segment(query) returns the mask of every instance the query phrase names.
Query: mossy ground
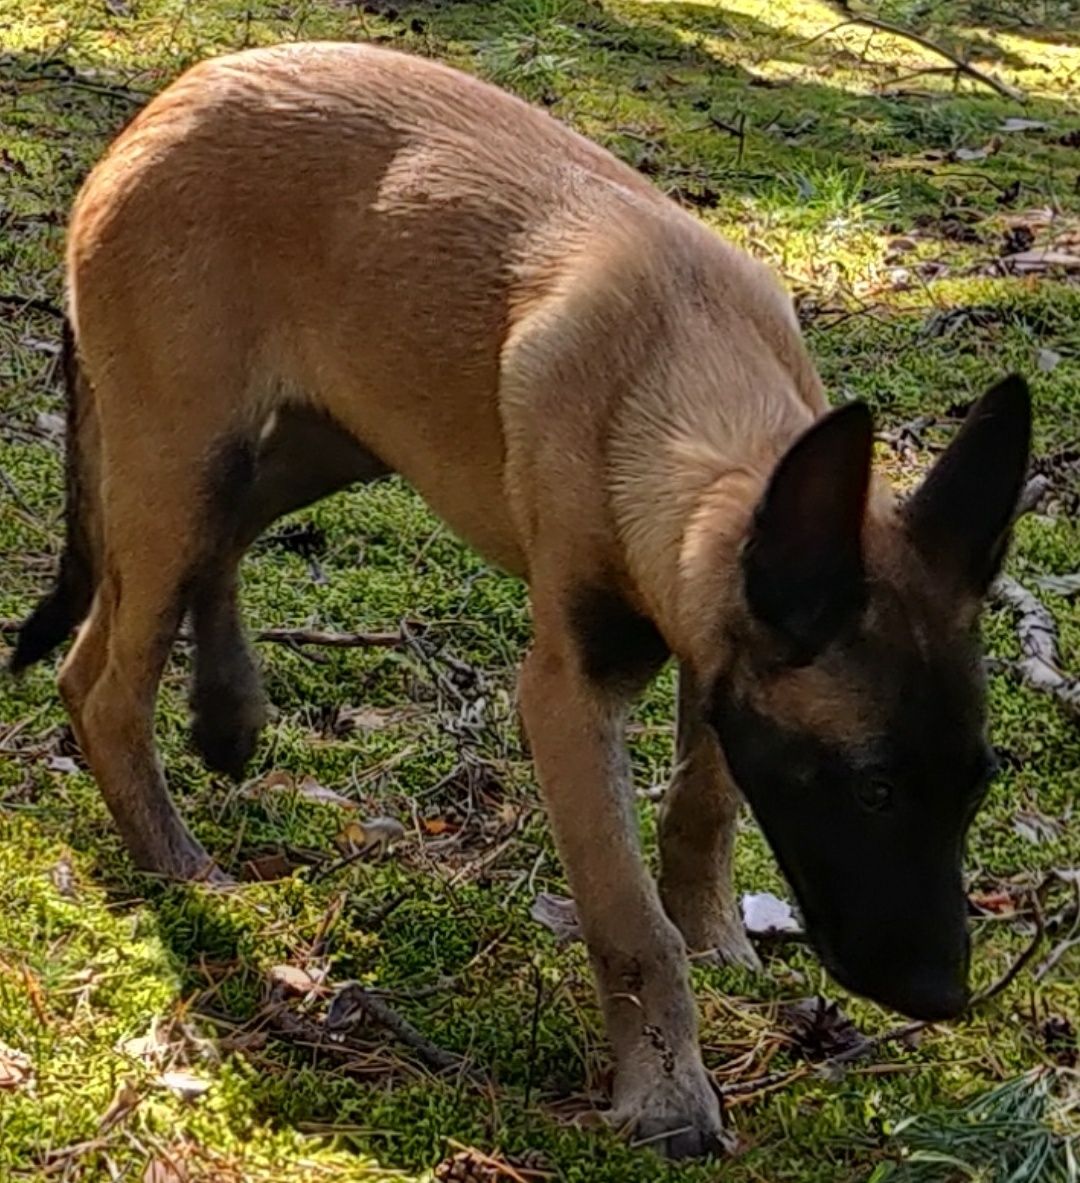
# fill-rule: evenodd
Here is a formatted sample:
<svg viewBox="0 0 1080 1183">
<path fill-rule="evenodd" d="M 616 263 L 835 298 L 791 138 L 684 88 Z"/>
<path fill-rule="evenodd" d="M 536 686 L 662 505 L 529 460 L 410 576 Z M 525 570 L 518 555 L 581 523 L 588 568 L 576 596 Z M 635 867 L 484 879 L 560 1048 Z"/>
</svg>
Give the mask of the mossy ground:
<svg viewBox="0 0 1080 1183">
<path fill-rule="evenodd" d="M 868 1178 L 889 1153 L 882 1126 L 951 1103 L 1054 1059 L 1040 1029 L 1050 1015 L 1080 1024 L 1079 959 L 1071 954 L 1036 982 L 1030 971 L 972 1019 L 934 1029 L 916 1050 L 892 1047 L 840 1078 L 811 1078 L 730 1110 L 744 1150 L 730 1163 L 677 1167 L 565 1119 L 603 1091 L 608 1065 L 581 947 L 561 948 L 527 913 L 535 892 L 564 890 L 513 715 L 513 669 L 528 635 L 523 589 L 469 555 L 405 488 L 395 482 L 334 498 L 301 515 L 318 554 L 264 544 L 245 563 L 244 606 L 253 624 L 384 630 L 419 621 L 433 667 L 411 650 L 299 651 L 262 646 L 269 691 L 278 709 L 252 771 L 309 775 L 356 801 L 359 816 L 393 815 L 409 837 L 389 858 L 332 868 L 343 811 L 284 790 L 241 791 L 208 775 L 187 748 L 185 651 L 170 664 L 160 706 L 160 737 L 174 792 L 199 837 L 236 873 L 251 859 L 279 852 L 296 868 L 286 878 L 225 893 L 159 884 L 132 873 L 88 774 L 67 769 L 52 664 L 0 685 L 0 1041 L 30 1058 L 33 1080 L 0 1092 L 0 1178 L 156 1178 L 196 1179 L 418 1178 L 448 1153 L 448 1137 L 508 1156 L 538 1149 L 557 1179 L 830 1183 Z M 342 1 L 0 0 L 0 618 L 20 617 L 48 582 L 60 541 L 61 457 L 52 424 L 63 408 L 56 354 L 65 212 L 82 176 L 140 101 L 200 57 L 294 37 L 376 39 L 451 61 L 523 94 L 612 148 L 713 225 L 772 262 L 798 292 L 810 342 L 834 398 L 866 397 L 889 427 L 964 402 L 1009 368 L 1034 375 L 1038 451 L 1062 460 L 1049 512 L 1023 520 L 1010 569 L 1023 580 L 1080 569 L 1075 487 L 1067 489 L 1069 449 L 1080 444 L 1080 288 L 1065 275 L 1004 273 L 995 261 L 1010 248 L 1080 242 L 1080 8 L 1072 1 L 888 0 L 873 11 L 945 43 L 1029 96 L 1025 106 L 947 72 L 932 52 L 853 22 L 818 0 L 669 3 L 664 0 L 409 0 L 360 6 Z M 1000 674 L 992 679 L 993 730 L 1006 768 L 975 828 L 969 860 L 973 890 L 1021 889 L 1080 862 L 1074 811 L 1080 779 L 1080 730 L 1053 703 Z M 258 1033 L 266 971 L 284 963 L 378 986 L 431 1040 L 471 1058 L 486 1082 L 434 1077 L 379 1031 L 349 1063 Z M 695 968 L 707 1062 L 721 1074 L 792 1062 L 774 1036 L 776 1001 L 824 992 L 873 1033 L 894 1021 L 873 1005 L 845 998 L 799 946 L 769 953 L 767 975 Z M 664 675 L 639 708 L 632 746 L 640 785 L 661 783 L 671 765 L 672 677 Z M 1021 923 L 977 921 L 976 984 L 993 981 L 1028 940 Z M 740 889 L 784 891 L 759 834 L 747 823 L 737 864 Z M 1080 669 L 1078 602 L 1049 594 L 1066 668 Z M 880 457 L 901 481 L 911 481 L 947 428 L 902 457 L 883 444 Z M 211 1087 L 189 1102 L 154 1082 L 170 1066 L 200 1074 Z M 985 631 L 995 656 L 1017 656 L 1010 620 L 992 612 Z M 1021 809 L 1060 821 L 1036 844 L 1013 828 Z M 151 1064 L 130 1043 L 159 1022 L 165 1061 Z M 125 1079 L 139 1103 L 112 1123 L 101 1120 Z M 431 669 L 458 671 L 461 701 L 435 687 Z M 342 707 L 372 708 L 351 732 L 333 726 Z M 643 829 L 652 852 L 652 805 L 642 800 Z M 1003 130 L 1017 116 L 1043 126 Z"/>
</svg>

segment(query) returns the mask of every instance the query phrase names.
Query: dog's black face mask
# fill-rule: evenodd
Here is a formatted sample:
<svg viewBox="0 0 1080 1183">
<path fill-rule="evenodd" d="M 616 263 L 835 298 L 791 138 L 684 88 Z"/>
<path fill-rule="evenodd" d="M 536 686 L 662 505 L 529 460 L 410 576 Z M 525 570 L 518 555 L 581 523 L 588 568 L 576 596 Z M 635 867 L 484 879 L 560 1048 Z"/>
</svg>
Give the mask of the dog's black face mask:
<svg viewBox="0 0 1080 1183">
<path fill-rule="evenodd" d="M 938 1019 L 957 1014 L 966 1006 L 969 953 L 962 865 L 966 834 L 993 774 L 994 758 L 985 738 L 983 666 L 975 626 L 979 602 L 1000 566 L 1028 461 L 1031 410 L 1025 384 L 1009 378 L 978 402 L 955 440 L 906 507 L 868 520 L 871 430 L 868 412 L 857 404 L 833 413 L 811 428 L 781 460 L 759 508 L 742 557 L 749 625 L 733 642 L 734 661 L 715 683 L 706 709 L 735 780 L 748 801 L 798 899 L 810 937 L 828 969 L 845 986 L 916 1018 Z"/>
</svg>

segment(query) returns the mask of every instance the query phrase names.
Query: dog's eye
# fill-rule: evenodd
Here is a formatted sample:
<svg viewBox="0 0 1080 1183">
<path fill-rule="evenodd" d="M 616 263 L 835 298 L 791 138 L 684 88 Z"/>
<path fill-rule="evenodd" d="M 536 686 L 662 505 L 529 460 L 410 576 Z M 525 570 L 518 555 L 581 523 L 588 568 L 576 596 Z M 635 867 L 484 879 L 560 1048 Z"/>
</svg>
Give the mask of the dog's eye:
<svg viewBox="0 0 1080 1183">
<path fill-rule="evenodd" d="M 884 780 L 875 778 L 862 783 L 856 790 L 858 799 L 863 806 L 874 812 L 882 812 L 890 808 L 893 802 L 894 792 L 892 785 Z"/>
</svg>

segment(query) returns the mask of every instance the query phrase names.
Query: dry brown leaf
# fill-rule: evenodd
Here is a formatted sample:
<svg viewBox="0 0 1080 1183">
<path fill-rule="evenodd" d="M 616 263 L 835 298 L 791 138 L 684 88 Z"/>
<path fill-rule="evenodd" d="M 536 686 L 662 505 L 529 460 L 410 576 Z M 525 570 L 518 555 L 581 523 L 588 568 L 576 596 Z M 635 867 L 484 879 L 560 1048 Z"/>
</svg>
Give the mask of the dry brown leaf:
<svg viewBox="0 0 1080 1183">
<path fill-rule="evenodd" d="M 992 890 L 984 892 L 972 892 L 969 897 L 972 904 L 982 911 L 996 915 L 1010 914 L 1016 911 L 1014 898 L 1009 892 L 1000 890 Z"/>
<path fill-rule="evenodd" d="M 436 836 L 444 833 L 452 828 L 452 824 L 447 819 L 439 817 L 422 819 L 421 823 L 423 828 L 428 834 Z"/>
<path fill-rule="evenodd" d="M 0 1043 L 0 1090 L 13 1090 L 31 1083 L 33 1076 L 33 1069 L 31 1060 L 26 1054 L 5 1044 Z"/>
<path fill-rule="evenodd" d="M 142 1098 L 131 1079 L 124 1078 L 119 1084 L 108 1107 L 99 1122 L 98 1129 L 99 1134 L 104 1134 L 126 1118 L 139 1104 Z"/>
<path fill-rule="evenodd" d="M 296 791 L 306 799 L 323 804 L 333 805 L 350 810 L 356 809 L 356 803 L 350 799 L 322 785 L 313 776 L 307 776 L 296 786 Z"/>
<path fill-rule="evenodd" d="M 270 881 L 288 878 L 296 867 L 285 854 L 278 852 L 272 852 L 264 855 L 256 856 L 243 864 L 244 879 L 260 881 Z"/>
<path fill-rule="evenodd" d="M 335 840 L 339 848 L 346 857 L 377 851 L 380 855 L 388 852 L 394 845 L 405 837 L 405 830 L 402 824 L 393 818 L 379 817 L 362 821 L 353 820 L 337 835 Z"/>
<path fill-rule="evenodd" d="M 185 1166 L 180 1160 L 161 1157 L 155 1157 L 148 1162 L 142 1176 L 142 1183 L 187 1183 L 189 1176 Z"/>
<path fill-rule="evenodd" d="M 256 797 L 272 791 L 291 790 L 295 788 L 295 779 L 290 772 L 283 770 L 274 770 L 249 783 L 245 788 L 246 795 Z"/>
</svg>

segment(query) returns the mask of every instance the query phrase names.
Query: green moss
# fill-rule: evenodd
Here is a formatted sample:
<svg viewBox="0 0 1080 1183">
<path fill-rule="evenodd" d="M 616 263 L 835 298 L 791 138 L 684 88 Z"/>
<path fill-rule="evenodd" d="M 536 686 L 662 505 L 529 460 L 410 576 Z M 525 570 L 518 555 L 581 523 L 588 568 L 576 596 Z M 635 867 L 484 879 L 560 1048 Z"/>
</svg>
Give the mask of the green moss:
<svg viewBox="0 0 1080 1183">
<path fill-rule="evenodd" d="M 390 858 L 331 869 L 304 865 L 313 854 L 335 859 L 344 813 L 293 793 L 232 787 L 207 774 L 187 746 L 186 652 L 175 655 L 162 690 L 158 730 L 174 793 L 201 839 L 236 871 L 251 857 L 284 852 L 297 868 L 286 879 L 225 892 L 161 886 L 132 872 L 89 776 L 52 770 L 34 752 L 64 725 L 51 667 L 0 684 L 0 1040 L 31 1057 L 35 1085 L 0 1093 L 0 1177 L 40 1177 L 50 1151 L 92 1140 L 120 1081 L 130 1077 L 144 1098 L 121 1131 L 81 1156 L 82 1179 L 109 1179 L 109 1163 L 138 1177 L 147 1156 L 182 1142 L 209 1178 L 370 1179 L 393 1167 L 415 1178 L 447 1153 L 447 1137 L 509 1154 L 539 1148 L 564 1182 L 708 1183 L 716 1166 L 675 1167 L 566 1120 L 567 1102 L 603 1093 L 608 1063 L 583 949 L 561 947 L 527 916 L 533 891 L 565 891 L 515 721 L 513 671 L 529 635 L 524 590 L 472 557 L 399 481 L 332 498 L 299 516 L 326 538 L 316 564 L 275 544 L 259 545 L 244 564 L 243 609 L 260 624 L 379 630 L 420 619 L 432 641 L 482 673 L 485 729 L 469 755 L 488 764 L 486 797 L 452 774 L 464 757 L 421 662 L 377 648 L 307 655 L 274 645 L 261 650 L 276 710 L 251 771 L 310 775 L 355 800 L 360 816 L 399 816 L 411 836 Z M 451 61 L 519 92 L 613 149 L 707 222 L 774 263 L 799 294 L 811 346 L 834 398 L 864 397 L 892 425 L 966 401 L 1009 368 L 1035 373 L 1039 349 L 1054 350 L 1060 363 L 1035 378 L 1037 448 L 1050 453 L 1080 439 L 1080 289 L 1058 279 L 991 275 L 1011 221 L 1050 207 L 1067 229 L 1080 213 L 1076 149 L 1061 141 L 1076 125 L 1080 54 L 1067 3 L 891 2 L 874 9 L 952 47 L 1031 97 L 1024 109 L 984 87 L 936 73 L 902 78 L 939 61 L 908 42 L 839 21 L 832 6 L 812 0 L 670 3 L 663 0 L 510 0 L 365 6 L 319 2 L 0 0 L 0 292 L 60 300 L 64 214 L 83 174 L 146 94 L 207 54 L 297 37 L 374 38 Z M 935 1030 L 916 1051 L 883 1049 L 892 1073 L 809 1080 L 731 1111 L 746 1151 L 722 1170 L 730 1183 L 826 1183 L 867 1178 L 882 1159 L 878 1125 L 938 1109 L 1047 1060 L 1037 1021 L 1080 1012 L 1076 955 L 1035 983 L 1029 976 L 973 1019 Z M 46 583 L 60 540 L 61 458 L 36 417 L 62 413 L 51 315 L 0 303 L 0 468 L 18 497 L 0 491 L 0 618 L 22 615 Z M 1037 846 L 1013 829 L 1018 809 L 1067 818 L 1080 788 L 1080 732 L 1050 701 L 997 674 L 990 683 L 994 738 L 1008 764 L 973 832 L 969 861 L 974 882 L 1031 881 L 1080 861 L 1075 825 Z M 296 1044 L 245 1042 L 227 1023 L 259 1022 L 268 970 L 286 961 L 400 992 L 393 1004 L 432 1039 L 485 1069 L 489 1085 L 429 1076 L 408 1052 L 380 1036 L 352 1074 Z M 695 967 L 707 1063 L 719 1070 L 759 1042 L 772 1002 L 824 990 L 870 1031 L 887 1028 L 891 1016 L 838 992 L 806 949 L 786 945 L 768 953 L 768 975 Z M 191 1104 L 152 1084 L 157 1071 L 121 1048 L 157 1021 L 207 1037 L 180 1049 L 211 1089 Z M 674 677 L 667 670 L 637 708 L 631 749 L 639 785 L 659 784 L 670 773 Z M 1080 568 L 1080 528 L 1062 514 L 1022 521 L 1011 568 L 1023 579 Z M 1007 923 L 978 923 L 975 981 L 990 983 L 1027 939 Z M 741 889 L 785 891 L 761 835 L 746 822 L 737 861 Z M 412 707 L 402 721 L 342 735 L 327 726 L 343 706 Z M 1079 601 L 1048 594 L 1067 669 L 1080 667 Z M 985 632 L 994 655 L 1017 657 L 1011 621 L 992 611 Z M 903 463 L 883 449 L 883 460 L 907 483 L 930 454 Z M 647 854 L 656 856 L 653 806 L 641 804 Z M 1003 120 L 1022 114 L 1048 127 L 1005 133 Z M 69 859 L 74 895 L 59 890 L 56 866 Z M 984 159 L 956 160 L 955 150 L 989 148 Z"/>
</svg>

